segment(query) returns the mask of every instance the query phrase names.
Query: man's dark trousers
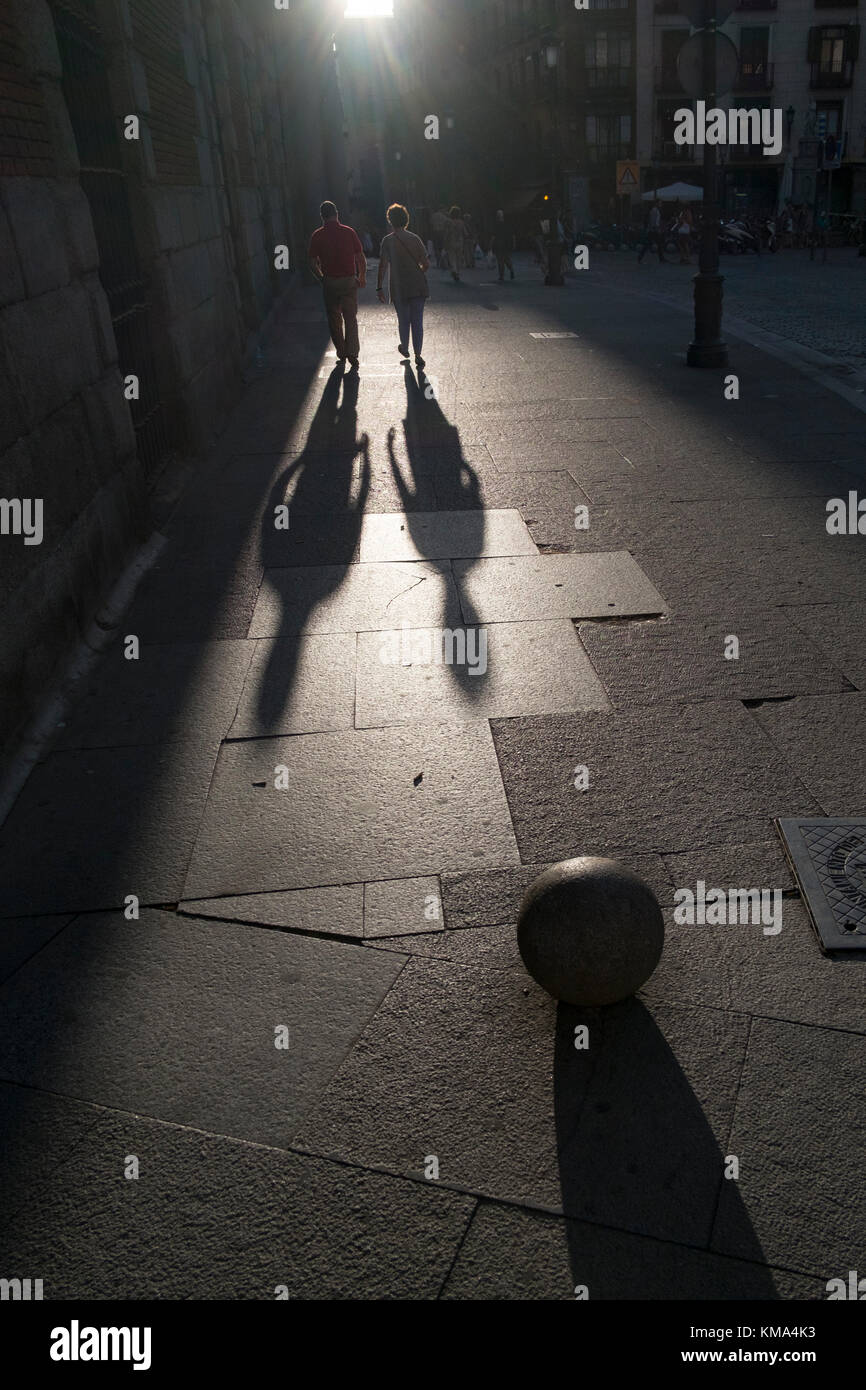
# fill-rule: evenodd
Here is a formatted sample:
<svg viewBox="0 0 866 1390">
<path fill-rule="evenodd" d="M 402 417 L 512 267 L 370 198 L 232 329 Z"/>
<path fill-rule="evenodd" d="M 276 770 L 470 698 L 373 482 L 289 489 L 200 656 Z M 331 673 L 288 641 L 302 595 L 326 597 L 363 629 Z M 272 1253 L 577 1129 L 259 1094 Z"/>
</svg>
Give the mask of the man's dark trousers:
<svg viewBox="0 0 866 1390">
<path fill-rule="evenodd" d="M 358 307 L 358 281 L 355 275 L 339 278 L 323 277 L 323 290 L 330 335 L 338 357 L 358 358 L 359 354 L 359 339 L 357 319 Z"/>
</svg>

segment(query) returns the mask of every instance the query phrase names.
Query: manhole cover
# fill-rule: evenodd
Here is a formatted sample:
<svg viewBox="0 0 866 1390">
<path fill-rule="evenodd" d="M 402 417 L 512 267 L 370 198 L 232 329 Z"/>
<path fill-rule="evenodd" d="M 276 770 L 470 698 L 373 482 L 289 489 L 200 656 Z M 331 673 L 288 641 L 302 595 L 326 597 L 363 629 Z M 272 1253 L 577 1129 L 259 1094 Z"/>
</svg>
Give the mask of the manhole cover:
<svg viewBox="0 0 866 1390">
<path fill-rule="evenodd" d="M 866 820 L 862 819 L 777 819 L 776 824 L 824 951 L 866 951 Z"/>
</svg>

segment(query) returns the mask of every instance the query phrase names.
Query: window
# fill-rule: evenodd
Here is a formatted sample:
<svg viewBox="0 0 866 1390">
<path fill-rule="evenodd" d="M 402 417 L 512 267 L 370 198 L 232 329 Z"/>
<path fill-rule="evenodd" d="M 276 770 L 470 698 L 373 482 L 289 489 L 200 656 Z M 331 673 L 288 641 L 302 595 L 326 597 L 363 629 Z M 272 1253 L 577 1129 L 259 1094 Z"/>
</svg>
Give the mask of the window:
<svg viewBox="0 0 866 1390">
<path fill-rule="evenodd" d="M 762 76 L 766 71 L 769 46 L 769 26 L 742 28 L 740 32 L 740 63 L 743 76 Z"/>
<path fill-rule="evenodd" d="M 822 37 L 819 50 L 819 68 L 822 73 L 834 74 L 842 72 L 845 54 L 845 38 L 834 33 L 825 33 Z"/>
<path fill-rule="evenodd" d="M 621 157 L 627 150 L 631 141 L 632 118 L 630 113 L 587 115 L 585 125 L 586 142 L 590 159 L 596 161 L 600 159 Z"/>
<path fill-rule="evenodd" d="M 631 35 L 624 31 L 614 30 L 612 31 L 599 31 L 585 44 L 585 64 L 587 68 L 627 67 L 631 66 Z"/>
<path fill-rule="evenodd" d="M 818 117 L 824 116 L 826 121 L 826 134 L 840 137 L 843 127 L 843 102 L 820 101 L 815 104 Z"/>
<path fill-rule="evenodd" d="M 850 86 L 853 80 L 853 66 L 859 52 L 859 24 L 833 26 L 813 26 L 809 31 L 808 58 L 811 65 L 811 83 L 812 87 L 829 86 Z"/>
</svg>

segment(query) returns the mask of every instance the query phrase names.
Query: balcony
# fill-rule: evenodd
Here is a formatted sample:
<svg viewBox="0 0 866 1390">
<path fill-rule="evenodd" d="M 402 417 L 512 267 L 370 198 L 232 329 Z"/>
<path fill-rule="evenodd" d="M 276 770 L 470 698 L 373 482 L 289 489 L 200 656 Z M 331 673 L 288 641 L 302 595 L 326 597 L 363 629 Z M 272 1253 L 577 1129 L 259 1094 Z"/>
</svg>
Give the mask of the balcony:
<svg viewBox="0 0 866 1390">
<path fill-rule="evenodd" d="M 586 147 L 586 155 L 590 164 L 595 165 L 633 158 L 633 145 L 629 142 L 620 142 L 603 145 L 592 145 Z"/>
<path fill-rule="evenodd" d="M 736 7 L 737 11 L 752 11 L 775 10 L 777 7 L 778 0 L 738 0 Z"/>
<path fill-rule="evenodd" d="M 737 77 L 734 90 L 740 92 L 765 91 L 772 90 L 774 83 L 774 63 L 762 62 L 741 67 Z"/>
<path fill-rule="evenodd" d="M 814 0 L 815 9 L 830 8 L 836 9 L 849 8 L 857 8 L 859 0 Z"/>
<path fill-rule="evenodd" d="M 664 66 L 660 65 L 655 68 L 655 91 L 661 94 L 686 95 L 674 66 Z"/>
<path fill-rule="evenodd" d="M 633 67 L 607 66 L 589 67 L 585 69 L 587 87 L 595 92 L 607 90 L 613 92 L 631 89 L 634 72 Z"/>
<path fill-rule="evenodd" d="M 830 67 L 823 67 L 818 63 L 811 63 L 810 89 L 836 89 L 849 87 L 853 84 L 854 59 L 845 59 L 841 64 Z"/>
</svg>

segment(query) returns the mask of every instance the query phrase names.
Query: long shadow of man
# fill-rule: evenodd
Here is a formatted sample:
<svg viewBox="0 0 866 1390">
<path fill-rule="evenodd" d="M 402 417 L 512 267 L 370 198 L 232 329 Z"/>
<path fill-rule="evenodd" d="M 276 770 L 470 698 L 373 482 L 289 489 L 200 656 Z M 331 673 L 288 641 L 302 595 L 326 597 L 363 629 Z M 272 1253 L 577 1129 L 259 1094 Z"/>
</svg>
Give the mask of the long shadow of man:
<svg viewBox="0 0 866 1390">
<path fill-rule="evenodd" d="M 270 582 L 283 607 L 283 618 L 271 628 L 282 632 L 288 619 L 291 625 L 286 641 L 274 640 L 257 694 L 258 717 L 263 730 L 275 731 L 287 706 L 294 683 L 306 620 L 315 607 L 338 589 L 346 577 L 346 569 L 356 558 L 362 521 L 370 485 L 369 441 L 366 434 L 357 438 L 357 408 L 359 381 L 357 373 L 345 374 L 341 363 L 329 375 L 301 454 L 276 478 L 263 519 L 262 548 L 266 583 Z M 275 530 L 276 508 L 288 504 L 292 524 L 288 531 Z M 289 567 L 310 566 L 312 570 L 294 583 Z M 362 457 L 356 496 L 352 496 L 357 475 L 355 460 Z M 291 592 L 290 615 L 284 599 Z M 269 569 L 276 572 L 269 581 Z"/>
<path fill-rule="evenodd" d="M 425 374 L 416 377 L 408 363 L 405 369 L 407 403 L 403 426 L 411 481 L 406 481 L 395 451 L 396 430 L 389 430 L 388 451 L 393 476 L 406 516 L 406 527 L 420 556 L 447 574 L 452 570 L 448 541 L 439 528 L 422 521 L 415 502 L 421 481 L 433 476 L 434 494 L 444 502 L 444 510 L 461 511 L 459 570 L 463 578 L 484 551 L 485 519 L 479 477 L 464 456 L 458 429 L 447 420 Z M 488 678 L 487 630 L 482 626 L 462 587 L 458 589 L 464 626 L 456 635 L 447 625 L 447 613 L 443 614 L 442 630 L 433 637 L 434 652 L 440 652 L 455 681 L 469 700 L 478 699 Z"/>
</svg>

